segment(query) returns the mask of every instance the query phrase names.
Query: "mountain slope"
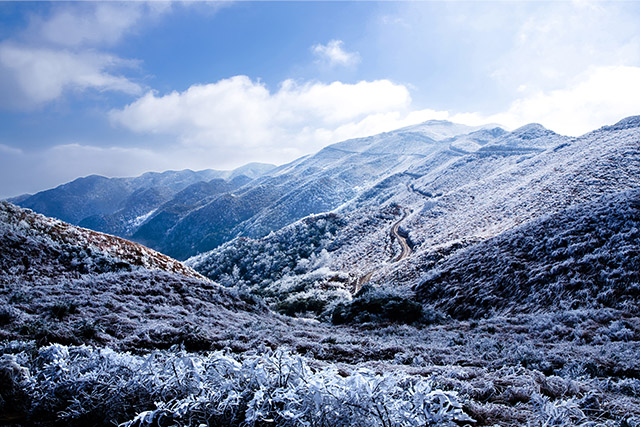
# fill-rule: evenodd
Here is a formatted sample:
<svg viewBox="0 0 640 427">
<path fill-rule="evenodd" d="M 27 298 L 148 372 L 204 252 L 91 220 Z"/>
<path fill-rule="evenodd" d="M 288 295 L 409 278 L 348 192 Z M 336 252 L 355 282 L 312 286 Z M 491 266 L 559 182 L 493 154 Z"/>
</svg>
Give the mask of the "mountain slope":
<svg viewBox="0 0 640 427">
<path fill-rule="evenodd" d="M 132 239 L 148 246 L 163 250 L 163 244 L 167 231 L 171 229 L 188 214 L 206 204 L 220 195 L 227 194 L 241 187 L 252 180 L 242 174 L 229 180 L 215 179 L 207 182 L 203 181 L 193 184 L 176 194 L 172 199 L 161 205 L 146 215 L 131 235 Z"/>
<path fill-rule="evenodd" d="M 0 299 L 2 307 L 0 315 L 0 336 L 4 339 L 36 339 L 38 343 L 57 342 L 69 344 L 92 343 L 132 349 L 165 347 L 181 343 L 191 349 L 210 348 L 216 345 L 213 335 L 220 325 L 230 322 L 250 321 L 258 316 L 268 322 L 269 317 L 261 306 L 245 301 L 175 260 L 132 242 L 70 225 L 0 201 Z"/>
<path fill-rule="evenodd" d="M 128 269 L 139 267 L 149 270 L 159 270 L 192 278 L 203 279 L 199 274 L 175 260 L 141 245 L 112 236 L 72 226 L 61 221 L 36 214 L 29 210 L 19 208 L 6 202 L 0 202 L 0 222 L 2 229 L 3 252 L 2 257 L 2 270 L 8 273 L 29 271 L 33 274 L 44 274 L 55 265 L 55 271 L 73 273 L 100 273 L 104 271 Z M 39 256 L 47 263 L 42 270 L 38 265 Z M 22 257 L 27 259 L 29 265 L 20 267 Z"/>
<path fill-rule="evenodd" d="M 606 307 L 624 310 L 637 315 L 640 311 L 640 190 L 632 190 L 613 195 L 608 195 L 596 201 L 577 205 L 558 213 L 546 216 L 459 251 L 436 265 L 415 291 L 420 300 L 431 303 L 455 317 L 480 317 L 502 312 L 517 313 L 545 310 Z"/>
<path fill-rule="evenodd" d="M 512 147 L 537 148 L 524 154 L 521 150 L 503 150 L 489 154 L 481 149 L 450 160 L 439 167 L 415 165 L 410 174 L 398 175 L 395 180 L 336 210 L 350 226 L 343 230 L 350 242 L 332 254 L 332 268 L 349 271 L 358 276 L 378 265 L 373 280 L 379 283 L 387 282 L 396 285 L 414 285 L 435 260 L 464 246 L 487 239 L 546 214 L 563 211 L 573 205 L 597 200 L 601 196 L 640 187 L 640 120 L 631 118 L 624 121 L 624 126 L 606 127 L 577 138 L 567 138 L 545 132 L 541 141 L 518 138 L 522 129 L 500 136 L 497 141 L 501 146 L 510 141 Z M 411 212 L 401 224 L 414 246 L 413 256 L 395 264 L 380 262 L 389 258 L 387 246 L 392 243 L 385 231 L 373 226 L 365 230 L 357 229 L 383 207 L 399 206 Z M 536 135 L 541 130 L 536 126 Z"/>
</svg>

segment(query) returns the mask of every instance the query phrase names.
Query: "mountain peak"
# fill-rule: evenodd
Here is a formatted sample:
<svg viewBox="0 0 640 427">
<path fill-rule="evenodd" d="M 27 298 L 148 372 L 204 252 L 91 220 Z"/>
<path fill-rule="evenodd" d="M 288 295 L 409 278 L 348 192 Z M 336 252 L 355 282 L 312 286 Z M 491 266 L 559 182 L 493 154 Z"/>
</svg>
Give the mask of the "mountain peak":
<svg viewBox="0 0 640 427">
<path fill-rule="evenodd" d="M 447 120 L 442 120 L 432 119 L 433 120 L 428 120 L 422 123 L 424 125 L 439 125 L 452 126 L 457 124 Z"/>
<path fill-rule="evenodd" d="M 601 129 L 606 130 L 620 130 L 633 128 L 640 127 L 640 115 L 634 115 L 636 116 L 631 116 L 624 118 L 613 125 L 609 126 L 605 126 Z"/>
<path fill-rule="evenodd" d="M 542 125 L 538 123 L 530 123 L 519 128 L 511 132 L 511 135 L 519 137 L 521 139 L 526 140 L 535 139 L 552 135 L 558 135 L 554 132 L 546 128 Z"/>
</svg>

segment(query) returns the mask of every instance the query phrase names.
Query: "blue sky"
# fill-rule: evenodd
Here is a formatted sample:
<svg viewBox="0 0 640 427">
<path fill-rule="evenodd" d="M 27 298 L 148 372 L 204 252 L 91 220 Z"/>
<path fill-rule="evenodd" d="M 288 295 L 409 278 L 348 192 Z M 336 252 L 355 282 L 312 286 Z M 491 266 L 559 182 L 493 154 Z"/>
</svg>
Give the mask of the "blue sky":
<svg viewBox="0 0 640 427">
<path fill-rule="evenodd" d="M 0 2 L 0 198 L 37 191 L 86 175 L 133 176 L 149 170 L 218 168 L 229 169 L 253 161 L 284 163 L 336 141 L 382 132 L 431 119 L 446 119 L 469 124 L 496 123 L 512 128 L 535 121 L 563 134 L 576 135 L 640 112 L 640 5 L 636 2 L 459 2 L 239 2 L 208 2 L 72 2 L 68 3 Z"/>
</svg>

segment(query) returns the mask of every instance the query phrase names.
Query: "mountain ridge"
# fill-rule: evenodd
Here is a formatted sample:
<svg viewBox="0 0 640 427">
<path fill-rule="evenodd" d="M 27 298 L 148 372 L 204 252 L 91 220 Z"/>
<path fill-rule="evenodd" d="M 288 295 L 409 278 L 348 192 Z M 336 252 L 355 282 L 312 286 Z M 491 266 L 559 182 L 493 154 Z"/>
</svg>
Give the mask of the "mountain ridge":
<svg viewBox="0 0 640 427">
<path fill-rule="evenodd" d="M 526 126 L 509 133 L 497 132 L 494 136 L 497 144 L 508 142 L 517 147 L 531 148 L 532 139 L 538 147 L 531 151 L 503 150 L 460 153 L 448 151 L 445 145 L 431 157 L 422 158 L 401 172 L 391 173 L 330 212 L 337 215 L 338 229 L 331 241 L 317 247 L 303 258 L 311 256 L 324 261 L 311 269 L 306 266 L 268 282 L 255 281 L 251 286 L 258 293 L 279 288 L 287 296 L 285 289 L 302 289 L 299 298 L 322 298 L 310 295 L 314 289 L 327 287 L 333 277 L 343 277 L 330 285 L 343 292 L 354 293 L 363 277 L 378 287 L 399 289 L 408 294 L 438 262 L 467 247 L 471 247 L 548 214 L 559 213 L 577 204 L 594 202 L 603 196 L 640 187 L 640 133 L 632 120 L 623 121 L 623 126 L 605 128 L 574 138 L 558 135 L 538 125 Z M 224 274 L 230 275 L 233 271 L 219 267 L 235 256 L 234 244 L 244 248 L 247 243 L 236 238 L 211 252 L 204 252 L 186 263 L 217 280 Z M 390 228 L 402 218 L 402 211 L 408 212 L 398 225 L 412 245 L 412 255 L 394 263 L 401 248 L 393 238 Z M 257 236 L 255 246 L 266 257 L 279 258 L 277 250 L 268 251 L 270 238 Z M 304 226 L 298 232 L 296 224 L 286 229 L 292 242 L 296 241 L 295 234 L 309 236 Z M 310 276 L 316 279 L 316 288 L 308 286 Z M 252 282 L 251 275 L 239 278 L 245 282 Z M 328 315 L 323 308 L 317 315 Z M 318 300 L 316 307 L 326 306 Z"/>
<path fill-rule="evenodd" d="M 343 213 L 372 203 L 387 204 L 394 199 L 398 205 L 415 205 L 406 222 L 409 232 L 425 228 L 419 218 L 443 217 L 441 213 L 469 203 L 478 207 L 462 212 L 464 228 L 480 222 L 467 214 L 474 209 L 489 215 L 487 202 L 478 203 L 483 187 L 495 190 L 505 208 L 516 212 L 515 202 L 526 199 L 538 204 L 525 189 L 531 185 L 541 191 L 565 191 L 550 179 L 555 173 L 552 168 L 573 170 L 573 177 L 594 175 L 585 161 L 581 161 L 574 145 L 584 146 L 593 161 L 602 163 L 597 157 L 616 150 L 609 141 L 601 148 L 585 141 L 606 139 L 606 135 L 622 132 L 633 132 L 638 122 L 637 116 L 623 119 L 617 123 L 575 138 L 559 135 L 539 124 L 529 124 L 509 132 L 491 125 L 470 127 L 445 121 L 432 121 L 369 137 L 352 139 L 327 146 L 318 152 L 273 169 L 254 180 L 215 190 L 196 183 L 191 194 L 175 193 L 180 200 L 158 202 L 159 196 L 151 192 L 147 194 L 152 203 L 139 209 L 126 220 L 135 227 L 116 225 L 121 230 L 129 230 L 127 236 L 180 259 L 208 251 L 236 237 L 260 238 L 306 216 L 336 210 Z M 524 220 L 512 221 L 504 219 L 469 234 L 464 239 L 482 239 Z M 424 235 L 409 236 L 416 244 L 437 245 L 445 241 L 425 241 Z M 564 185 L 580 184 L 567 173 L 561 174 Z M 601 165 L 605 180 L 614 189 L 614 177 Z M 627 181 L 635 182 L 628 166 L 620 166 L 629 171 Z M 566 154 L 571 153 L 573 165 L 567 165 Z M 453 223 L 443 224 L 444 229 L 453 230 Z M 95 223 L 85 221 L 82 225 L 95 227 Z M 541 179 L 549 181 L 544 190 Z M 456 240 L 455 234 L 446 239 Z M 108 224 L 102 227 L 109 231 Z"/>
</svg>

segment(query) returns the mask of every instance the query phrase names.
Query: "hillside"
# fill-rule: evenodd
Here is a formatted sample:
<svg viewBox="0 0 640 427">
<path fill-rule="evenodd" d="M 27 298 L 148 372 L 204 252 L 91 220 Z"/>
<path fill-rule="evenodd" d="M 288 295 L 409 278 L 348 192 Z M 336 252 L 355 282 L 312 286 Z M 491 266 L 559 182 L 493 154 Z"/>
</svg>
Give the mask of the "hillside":
<svg viewBox="0 0 640 427">
<path fill-rule="evenodd" d="M 628 315 L 638 316 L 640 306 L 640 190 L 632 190 L 612 195 L 608 195 L 596 201 L 577 205 L 555 214 L 547 215 L 482 242 L 458 251 L 434 266 L 415 290 L 420 300 L 431 303 L 457 318 L 480 317 L 501 313 L 531 313 L 561 309 L 594 308 L 610 308 L 625 311 Z"/>
<path fill-rule="evenodd" d="M 129 269 L 139 267 L 149 270 L 159 270 L 192 278 L 203 279 L 201 275 L 186 267 L 181 263 L 166 256 L 143 246 L 120 238 L 72 226 L 64 222 L 37 214 L 29 210 L 19 208 L 6 202 L 0 202 L 0 222 L 3 242 L 2 271 L 7 274 L 22 274 L 45 275 L 51 268 L 53 274 L 86 274 Z"/>
<path fill-rule="evenodd" d="M 2 247 L 0 259 L 0 299 L 2 303 L 2 319 L 0 333 L 3 339 L 35 339 L 42 344 L 53 342 L 76 344 L 89 342 L 134 349 L 172 345 L 182 342 L 188 347 L 198 346 L 196 330 L 208 331 L 206 325 L 229 321 L 239 309 L 251 312 L 259 310 L 175 260 L 140 245 L 115 237 L 79 228 L 0 201 L 0 240 Z"/>
<path fill-rule="evenodd" d="M 576 204 L 594 201 L 605 195 L 640 187 L 640 118 L 623 119 L 617 126 L 606 127 L 572 139 L 541 131 L 537 125 L 533 136 L 543 133 L 541 142 L 531 136 L 531 129 L 526 127 L 498 137 L 495 144 L 508 144 L 533 150 L 526 153 L 511 149 L 488 154 L 481 149 L 452 159 L 442 166 L 433 168 L 429 163 L 418 165 L 407 172 L 390 177 L 336 211 L 348 225 L 343 231 L 342 238 L 350 242 L 333 252 L 330 267 L 358 276 L 374 268 L 373 281 L 398 286 L 415 286 L 437 260 L 463 247 L 482 241 L 547 214 L 560 212 Z M 412 256 L 398 263 L 387 263 L 399 249 L 390 239 L 387 225 L 380 229 L 375 218 L 379 211 L 395 206 L 410 212 L 401 224 L 413 246 Z"/>
<path fill-rule="evenodd" d="M 262 298 L 276 310 L 290 315 L 299 314 L 325 315 L 329 316 L 336 303 L 349 300 L 352 289 L 348 275 L 326 268 L 326 262 L 330 255 L 327 251 L 334 249 L 334 243 L 346 224 L 336 214 L 322 214 L 308 217 L 273 233 L 261 239 L 237 238 L 208 253 L 189 259 L 188 265 L 225 286 L 244 289 Z"/>
</svg>

